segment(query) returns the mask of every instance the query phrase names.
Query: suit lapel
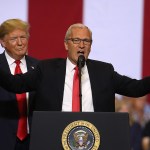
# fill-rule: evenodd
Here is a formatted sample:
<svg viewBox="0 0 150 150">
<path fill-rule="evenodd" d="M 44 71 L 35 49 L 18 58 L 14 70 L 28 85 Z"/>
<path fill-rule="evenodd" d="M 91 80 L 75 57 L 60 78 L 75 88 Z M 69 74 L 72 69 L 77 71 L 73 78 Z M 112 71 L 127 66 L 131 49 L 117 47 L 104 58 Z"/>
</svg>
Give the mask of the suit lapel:
<svg viewBox="0 0 150 150">
<path fill-rule="evenodd" d="M 5 56 L 4 51 L 1 55 L 0 53 L 0 63 L 1 69 L 2 67 L 4 71 L 11 73 L 9 67 L 8 63 Z"/>
<path fill-rule="evenodd" d="M 95 98 L 96 95 L 96 89 L 98 88 L 97 85 L 97 81 L 96 83 L 97 80 L 95 79 L 99 78 L 95 76 L 97 75 L 95 72 L 96 69 L 95 68 L 92 61 L 88 59 L 86 62 L 86 63 L 88 70 L 90 80 L 91 86 L 91 88 L 93 100 L 94 109 L 95 109 L 95 105 L 96 101 L 95 103 L 96 97 Z"/>
<path fill-rule="evenodd" d="M 8 73 L 11 73 L 4 51 L 2 54 L 0 54 L 0 67 L 3 68 L 4 71 Z M 13 100 L 14 99 L 15 100 L 16 99 L 16 96 L 15 93 L 11 93 L 11 92 L 7 93 L 7 96 Z M 15 107 L 17 109 L 18 107 L 17 107 L 17 101 L 12 102 L 13 104 L 12 104 L 12 108 L 14 108 Z M 16 110 L 13 110 L 16 111 Z M 17 113 L 18 113 L 18 110 Z M 13 106 L 15 106 L 13 107 Z M 9 99 L 8 100 L 9 100 Z"/>
<path fill-rule="evenodd" d="M 28 56 L 25 56 L 27 67 L 27 69 L 28 71 L 34 69 L 35 67 L 35 63 L 34 65 L 33 61 L 31 61 L 31 58 L 30 60 Z"/>
<path fill-rule="evenodd" d="M 32 70 L 37 66 L 38 60 L 34 60 L 34 59 L 26 55 L 25 58 L 27 67 L 27 71 L 31 71 Z M 30 111 L 31 113 L 34 106 L 31 105 L 34 105 L 34 101 L 33 103 L 35 92 L 29 92 L 29 99 L 28 104 L 29 109 L 28 110 L 28 114 L 30 114 Z"/>
<path fill-rule="evenodd" d="M 62 59 L 62 60 L 58 62 L 58 65 L 56 71 L 56 78 L 57 80 L 56 81 L 58 89 L 59 93 L 58 91 L 59 95 L 60 105 L 59 105 L 61 110 L 62 106 L 63 97 L 64 89 L 65 78 L 66 70 L 66 59 Z"/>
</svg>

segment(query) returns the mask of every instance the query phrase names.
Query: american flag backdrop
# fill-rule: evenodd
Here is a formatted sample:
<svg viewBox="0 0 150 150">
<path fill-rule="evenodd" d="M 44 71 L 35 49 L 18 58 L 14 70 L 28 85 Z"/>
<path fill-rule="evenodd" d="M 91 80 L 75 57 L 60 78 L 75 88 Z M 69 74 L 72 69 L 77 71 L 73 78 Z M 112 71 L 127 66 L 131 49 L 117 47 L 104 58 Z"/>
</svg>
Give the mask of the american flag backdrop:
<svg viewBox="0 0 150 150">
<path fill-rule="evenodd" d="M 77 1 L 69 0 L 40 0 L 36 1 L 32 0 L 0 0 L 0 24 L 7 19 L 14 18 L 19 18 L 25 20 L 29 22 L 31 26 L 30 31 L 30 37 L 28 53 L 32 56 L 41 59 L 57 57 L 66 57 L 66 53 L 63 42 L 65 33 L 67 29 L 71 24 L 81 22 L 90 27 L 93 33 L 93 41 L 92 50 L 89 58 L 95 59 L 112 63 L 116 71 L 122 74 L 135 78 L 140 79 L 140 78 L 150 74 L 150 5 L 150 1 L 148 0 L 89 0 L 75 0 Z M 2 48 L 0 48 L 0 52 L 4 52 Z"/>
</svg>

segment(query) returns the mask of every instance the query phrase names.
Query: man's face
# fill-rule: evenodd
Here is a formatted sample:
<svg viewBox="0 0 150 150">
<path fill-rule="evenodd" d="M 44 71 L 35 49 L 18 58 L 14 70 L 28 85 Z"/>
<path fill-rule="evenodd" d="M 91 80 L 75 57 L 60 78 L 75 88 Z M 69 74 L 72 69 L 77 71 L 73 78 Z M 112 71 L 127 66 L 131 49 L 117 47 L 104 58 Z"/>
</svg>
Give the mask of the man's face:
<svg viewBox="0 0 150 150">
<path fill-rule="evenodd" d="M 65 43 L 65 47 L 68 52 L 68 57 L 70 61 L 74 64 L 76 64 L 79 56 L 82 55 L 84 55 L 85 59 L 87 59 L 91 49 L 91 35 L 88 29 L 86 28 L 73 28 L 72 31 L 71 35 L 67 41 Z M 81 42 L 80 40 L 81 38 Z M 83 40 L 85 41 L 82 41 Z"/>
<path fill-rule="evenodd" d="M 1 42 L 2 45 L 10 56 L 11 57 L 15 59 L 20 59 L 27 53 L 28 43 L 28 37 L 25 31 L 17 29 L 12 32 L 6 35 L 5 36 L 3 40 Z"/>
</svg>

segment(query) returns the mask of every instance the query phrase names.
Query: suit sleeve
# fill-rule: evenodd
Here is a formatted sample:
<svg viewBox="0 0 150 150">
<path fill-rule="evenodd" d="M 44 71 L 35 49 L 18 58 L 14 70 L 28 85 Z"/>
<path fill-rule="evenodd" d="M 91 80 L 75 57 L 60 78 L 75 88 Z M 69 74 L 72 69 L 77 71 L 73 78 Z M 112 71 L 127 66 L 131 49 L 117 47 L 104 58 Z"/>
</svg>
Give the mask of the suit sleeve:
<svg viewBox="0 0 150 150">
<path fill-rule="evenodd" d="M 140 97 L 145 95 L 149 93 L 150 93 L 150 77 L 147 77 L 140 80 L 129 78 L 131 77 L 123 76 L 121 75 L 116 72 L 114 72 L 113 79 L 114 84 L 115 88 L 117 94 L 119 94 L 132 97 Z"/>
<path fill-rule="evenodd" d="M 12 75 L 3 70 L 3 68 L 0 68 L 0 86 L 1 86 L 7 90 L 11 92 L 18 93 L 28 92 L 35 91 L 37 88 L 39 84 L 40 80 L 40 70 L 38 66 L 36 69 L 26 72 L 28 73 L 22 74 Z"/>
</svg>

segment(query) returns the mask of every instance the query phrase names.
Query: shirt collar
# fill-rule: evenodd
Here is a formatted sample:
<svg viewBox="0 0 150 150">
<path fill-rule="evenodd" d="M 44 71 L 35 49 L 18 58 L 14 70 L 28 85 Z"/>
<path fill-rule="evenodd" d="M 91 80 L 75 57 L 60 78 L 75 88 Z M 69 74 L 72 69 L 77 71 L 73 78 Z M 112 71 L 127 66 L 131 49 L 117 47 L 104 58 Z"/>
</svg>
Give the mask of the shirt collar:
<svg viewBox="0 0 150 150">
<path fill-rule="evenodd" d="M 67 63 L 66 61 L 67 67 L 67 68 L 71 73 L 73 71 L 76 66 L 76 65 L 73 64 L 69 59 L 68 57 L 67 59 Z M 87 71 L 86 61 L 85 64 L 83 68 L 82 67 L 82 71 L 83 73 Z"/>
<path fill-rule="evenodd" d="M 66 61 L 67 67 L 67 68 L 71 73 L 73 71 L 76 66 L 77 65 L 75 65 L 72 63 L 71 62 L 67 57 L 67 63 Z"/>
<path fill-rule="evenodd" d="M 5 55 L 9 65 L 12 65 L 14 63 L 15 59 L 14 59 L 8 55 L 8 54 L 5 50 Z M 20 60 L 23 65 L 25 64 L 25 56 Z"/>
</svg>

